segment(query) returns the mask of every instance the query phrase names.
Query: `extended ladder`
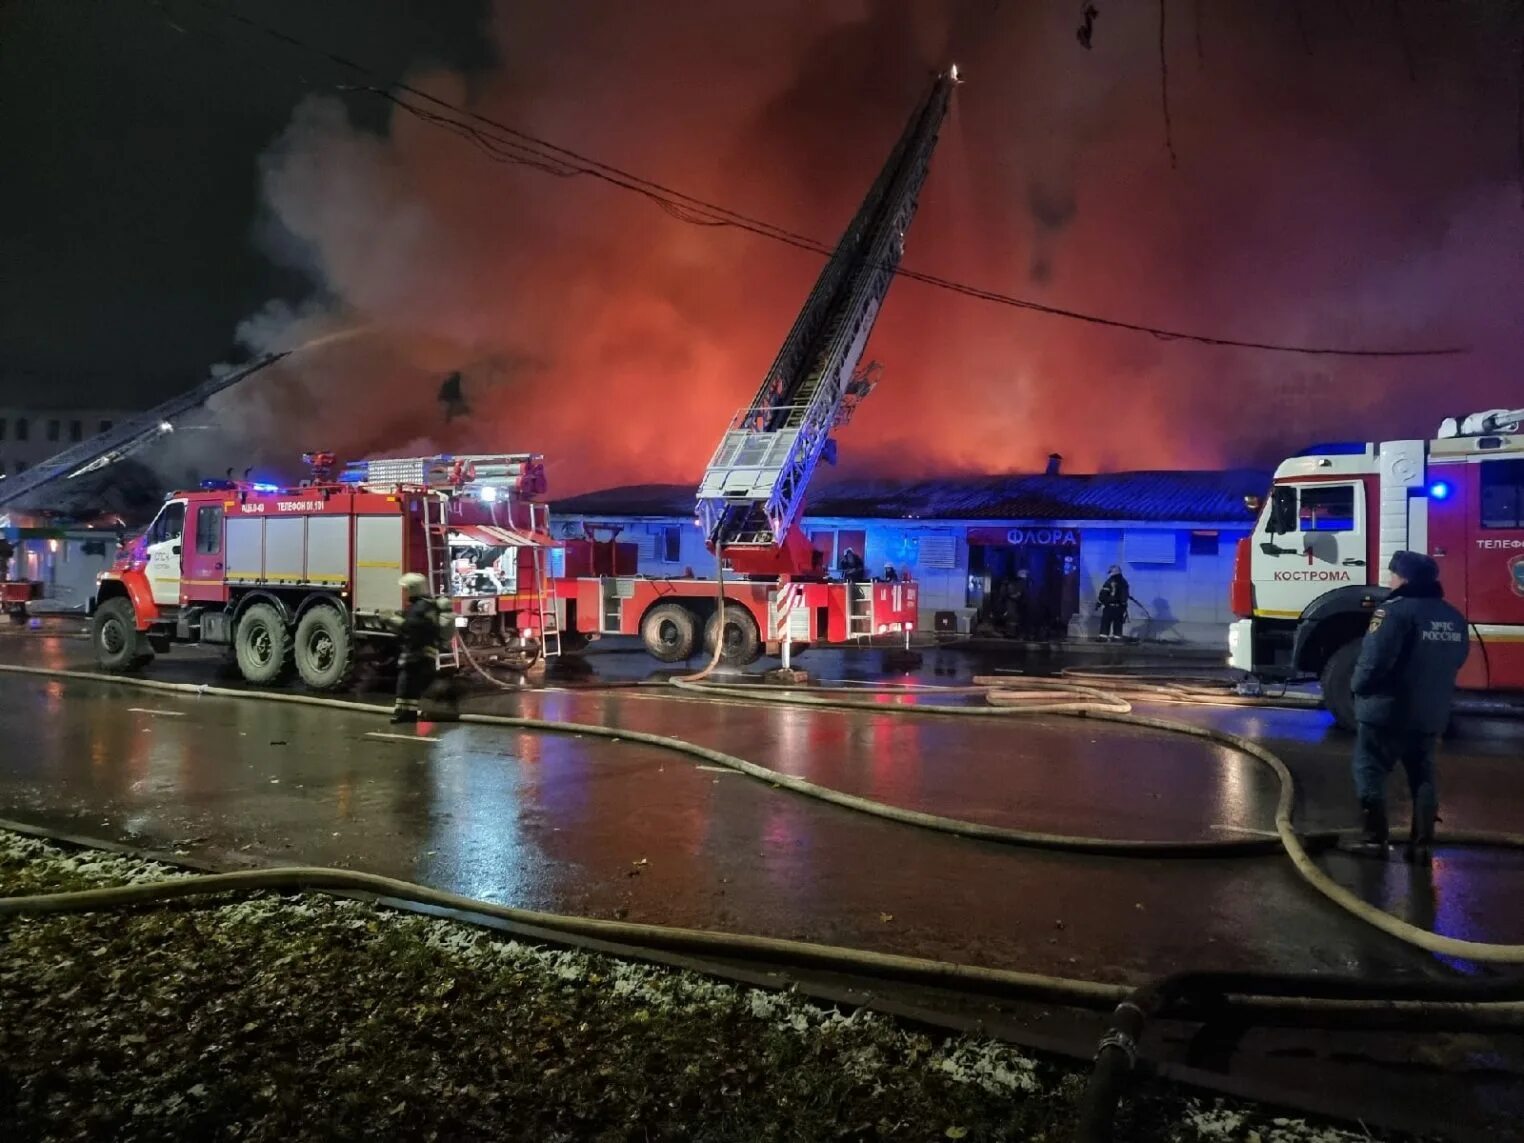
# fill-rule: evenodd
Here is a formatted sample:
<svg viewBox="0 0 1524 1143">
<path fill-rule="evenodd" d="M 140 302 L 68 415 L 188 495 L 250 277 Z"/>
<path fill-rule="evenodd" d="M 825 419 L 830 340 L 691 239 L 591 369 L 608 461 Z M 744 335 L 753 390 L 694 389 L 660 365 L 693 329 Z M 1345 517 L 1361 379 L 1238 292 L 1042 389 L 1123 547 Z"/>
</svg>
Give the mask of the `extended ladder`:
<svg viewBox="0 0 1524 1143">
<path fill-rule="evenodd" d="M 533 547 L 536 604 L 543 658 L 548 658 L 562 654 L 561 630 L 556 597 L 547 589 L 551 581 L 546 563 L 547 549 L 537 544 Z M 531 528 L 544 535 L 549 533 L 549 505 L 531 505 Z M 541 509 L 542 518 L 536 521 L 535 508 Z"/>
<path fill-rule="evenodd" d="M 848 590 L 848 638 L 870 637 L 875 633 L 873 613 L 873 582 L 848 582 L 846 586 Z"/>
<path fill-rule="evenodd" d="M 422 494 L 422 523 L 424 532 L 427 575 L 431 594 L 436 601 L 440 599 L 451 600 L 452 590 L 447 520 L 449 500 L 448 494 L 430 491 Z M 437 666 L 441 669 L 454 669 L 459 667 L 459 656 L 455 639 L 453 602 L 449 618 L 451 625 L 449 643 L 438 651 Z"/>
</svg>

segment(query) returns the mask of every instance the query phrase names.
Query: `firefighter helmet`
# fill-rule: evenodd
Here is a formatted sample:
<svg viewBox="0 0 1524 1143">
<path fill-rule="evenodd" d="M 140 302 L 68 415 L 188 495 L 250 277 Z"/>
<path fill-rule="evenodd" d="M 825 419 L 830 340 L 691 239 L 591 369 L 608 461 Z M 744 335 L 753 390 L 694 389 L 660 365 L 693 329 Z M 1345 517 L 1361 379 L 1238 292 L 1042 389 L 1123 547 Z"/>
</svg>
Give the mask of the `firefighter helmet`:
<svg viewBox="0 0 1524 1143">
<path fill-rule="evenodd" d="M 420 598 L 429 594 L 429 586 L 426 577 L 419 573 L 406 573 L 398 580 L 399 587 L 403 588 L 408 599 Z"/>
</svg>

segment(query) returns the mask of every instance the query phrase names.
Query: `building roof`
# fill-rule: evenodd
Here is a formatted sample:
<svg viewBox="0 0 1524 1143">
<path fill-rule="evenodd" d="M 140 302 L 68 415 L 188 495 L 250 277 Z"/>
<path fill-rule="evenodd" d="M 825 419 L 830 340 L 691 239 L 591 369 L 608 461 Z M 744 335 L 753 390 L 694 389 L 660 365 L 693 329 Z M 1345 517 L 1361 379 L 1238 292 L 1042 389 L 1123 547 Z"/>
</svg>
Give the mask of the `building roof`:
<svg viewBox="0 0 1524 1143">
<path fill-rule="evenodd" d="M 1263 495 L 1271 481 L 1271 473 L 1247 468 L 1222 471 L 1153 471 L 1089 474 L 970 476 L 915 481 L 891 480 L 844 480 L 821 485 L 806 503 L 807 517 L 949 520 L 1072 520 L 1246 524 L 1252 519 L 1243 502 L 1246 495 Z M 552 506 L 557 515 L 687 517 L 693 514 L 695 495 L 693 485 L 647 484 L 609 489 L 566 499 Z"/>
</svg>

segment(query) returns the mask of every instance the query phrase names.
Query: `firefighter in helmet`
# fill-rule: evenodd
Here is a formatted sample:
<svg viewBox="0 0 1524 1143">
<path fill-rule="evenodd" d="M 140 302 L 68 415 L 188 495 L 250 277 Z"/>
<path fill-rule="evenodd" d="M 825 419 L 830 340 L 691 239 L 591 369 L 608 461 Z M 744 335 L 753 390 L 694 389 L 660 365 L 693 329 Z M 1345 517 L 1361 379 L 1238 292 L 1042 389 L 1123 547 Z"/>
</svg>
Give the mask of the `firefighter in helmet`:
<svg viewBox="0 0 1524 1143">
<path fill-rule="evenodd" d="M 1426 866 L 1430 861 L 1438 806 L 1434 760 L 1437 738 L 1448 724 L 1457 676 L 1469 653 L 1467 619 L 1444 599 L 1437 563 L 1424 553 L 1398 551 L 1389 562 L 1391 594 L 1372 614 L 1351 682 L 1358 725 L 1353 765 L 1355 786 L 1362 814 L 1361 853 L 1384 857 L 1388 846 L 1385 780 L 1399 762 L 1406 774 L 1412 800 L 1412 821 L 1406 860 Z"/>
<path fill-rule="evenodd" d="M 392 723 L 415 723 L 419 720 L 422 698 L 437 675 L 437 657 L 445 638 L 439 604 L 431 597 L 426 577 L 418 573 L 407 573 L 398 581 L 403 594 L 404 610 L 391 622 L 398 629 L 400 646 L 396 699 L 391 719 Z"/>
</svg>

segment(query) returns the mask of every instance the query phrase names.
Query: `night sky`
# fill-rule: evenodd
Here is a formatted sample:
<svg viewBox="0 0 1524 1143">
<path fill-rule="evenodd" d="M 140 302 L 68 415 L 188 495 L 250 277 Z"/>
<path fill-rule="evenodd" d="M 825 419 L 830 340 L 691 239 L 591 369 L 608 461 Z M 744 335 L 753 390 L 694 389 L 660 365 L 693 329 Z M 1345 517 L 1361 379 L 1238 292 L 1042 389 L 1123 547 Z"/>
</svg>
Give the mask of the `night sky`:
<svg viewBox="0 0 1524 1143">
<path fill-rule="evenodd" d="M 235 326 L 273 297 L 302 298 L 313 288 L 309 275 L 274 262 L 262 252 L 258 157 L 282 132 L 307 91 L 334 83 L 337 69 L 273 47 L 190 3 L 141 0 L 10 0 L 0 6 L 0 132 L 8 153 L 0 189 L 0 402 L 34 402 L 37 377 L 66 401 L 139 404 L 158 401 L 203 379 L 212 363 L 248 356 L 235 345 Z M 244 9 L 300 35 L 353 52 L 397 75 L 422 62 L 480 68 L 492 58 L 482 31 L 484 3 L 407 0 L 256 0 Z M 373 127 L 385 128 L 380 106 L 371 105 Z"/>
<path fill-rule="evenodd" d="M 1524 356 L 1524 209 L 1518 180 L 1519 3 L 1166 0 L 1170 137 L 1166 146 L 1156 4 L 1099 2 L 1091 51 L 1076 42 L 1079 4 L 967 0 L 671 0 L 665 3 L 244 0 L 249 17 L 516 127 L 826 241 L 835 241 L 933 70 L 955 60 L 966 72 L 907 242 L 907 266 L 1025 298 L 1125 320 L 1250 340 L 1376 347 L 1467 346 L 1466 357 L 1381 361 L 1219 350 L 1036 315 L 901 281 L 890 294 L 869 350 L 885 377 L 840 441 L 846 471 L 872 474 L 1032 470 L 1057 449 L 1072 470 L 1262 464 L 1316 439 L 1427 436 L 1442 415 L 1518 401 Z M 694 481 L 729 415 L 750 396 L 820 267 L 816 257 L 733 229 L 691 226 L 636 195 L 503 163 L 370 94 L 339 90 L 354 74 L 219 16 L 197 0 L 11 0 L 0 5 L 0 126 L 9 156 L 0 186 L 0 398 L 31 398 L 41 377 L 59 399 L 148 402 L 197 382 L 213 364 L 332 337 L 214 405 L 226 433 L 217 452 L 279 465 L 304 446 L 352 454 L 501 448 L 545 451 L 556 493 L 648 480 Z M 435 399 L 440 379 L 459 370 L 474 415 L 446 421 Z"/>
</svg>

